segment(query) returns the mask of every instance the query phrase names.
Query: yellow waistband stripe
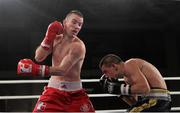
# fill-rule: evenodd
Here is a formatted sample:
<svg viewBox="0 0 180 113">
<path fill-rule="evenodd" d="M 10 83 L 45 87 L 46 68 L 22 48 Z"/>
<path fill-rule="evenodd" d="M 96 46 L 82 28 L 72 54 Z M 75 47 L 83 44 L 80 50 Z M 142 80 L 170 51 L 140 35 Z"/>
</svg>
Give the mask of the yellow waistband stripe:
<svg viewBox="0 0 180 113">
<path fill-rule="evenodd" d="M 156 105 L 157 103 L 157 99 L 149 99 L 149 101 L 148 102 L 136 107 L 135 107 L 131 110 L 129 111 L 132 112 L 140 112 L 151 107 Z"/>
</svg>

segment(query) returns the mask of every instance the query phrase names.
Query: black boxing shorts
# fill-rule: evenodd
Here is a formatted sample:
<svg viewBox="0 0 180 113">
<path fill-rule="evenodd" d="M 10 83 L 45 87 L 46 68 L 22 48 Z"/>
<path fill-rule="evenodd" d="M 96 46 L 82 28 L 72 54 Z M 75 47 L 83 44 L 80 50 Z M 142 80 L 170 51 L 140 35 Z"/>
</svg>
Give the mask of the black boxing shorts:
<svg viewBox="0 0 180 113">
<path fill-rule="evenodd" d="M 151 89 L 150 93 L 146 95 L 142 96 L 141 97 L 135 104 L 130 107 L 130 109 L 128 109 L 128 112 L 169 112 L 171 109 L 171 98 L 170 94 L 168 90 L 160 89 Z"/>
</svg>

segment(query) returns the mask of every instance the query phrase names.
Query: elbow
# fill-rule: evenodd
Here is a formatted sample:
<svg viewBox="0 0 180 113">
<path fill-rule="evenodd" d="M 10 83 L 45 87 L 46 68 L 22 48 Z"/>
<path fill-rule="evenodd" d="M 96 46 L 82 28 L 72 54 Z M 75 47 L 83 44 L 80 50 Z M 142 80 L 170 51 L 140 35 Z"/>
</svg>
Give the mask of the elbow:
<svg viewBox="0 0 180 113">
<path fill-rule="evenodd" d="M 43 55 L 43 51 L 42 53 L 38 48 L 35 53 L 35 57 L 33 58 L 38 62 L 42 62 L 46 57 L 44 53 Z"/>
<path fill-rule="evenodd" d="M 142 90 L 143 94 L 147 94 L 150 93 L 150 89 L 151 90 L 149 85 L 147 85 L 143 87 Z"/>
<path fill-rule="evenodd" d="M 37 62 L 41 62 L 45 59 L 44 58 L 39 56 L 36 54 L 34 58 L 36 61 Z"/>
</svg>

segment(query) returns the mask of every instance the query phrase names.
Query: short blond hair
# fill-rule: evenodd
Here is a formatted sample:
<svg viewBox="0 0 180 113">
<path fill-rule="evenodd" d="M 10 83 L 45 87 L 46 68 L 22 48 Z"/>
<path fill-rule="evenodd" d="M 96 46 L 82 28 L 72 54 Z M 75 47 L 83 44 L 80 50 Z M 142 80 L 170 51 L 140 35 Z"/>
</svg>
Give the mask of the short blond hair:
<svg viewBox="0 0 180 113">
<path fill-rule="evenodd" d="M 66 18 L 72 14 L 75 14 L 83 18 L 83 14 L 78 10 L 71 10 L 66 16 Z"/>
</svg>

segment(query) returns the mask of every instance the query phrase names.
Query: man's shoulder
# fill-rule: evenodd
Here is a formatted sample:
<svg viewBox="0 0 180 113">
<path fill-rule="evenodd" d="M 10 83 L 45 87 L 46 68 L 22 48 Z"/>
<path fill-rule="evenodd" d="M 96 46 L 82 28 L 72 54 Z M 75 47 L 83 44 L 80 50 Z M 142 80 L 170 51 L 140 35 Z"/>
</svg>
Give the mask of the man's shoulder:
<svg viewBox="0 0 180 113">
<path fill-rule="evenodd" d="M 139 58 L 131 58 L 126 61 L 127 62 L 131 62 L 129 63 L 134 62 L 145 61 L 143 59 Z"/>
<path fill-rule="evenodd" d="M 73 42 L 72 44 L 75 46 L 81 47 L 85 47 L 85 45 L 83 41 L 77 37 L 76 37 Z"/>
<path fill-rule="evenodd" d="M 76 41 L 75 41 L 71 44 L 71 48 L 69 49 L 77 50 L 77 52 L 85 51 L 86 49 L 85 45 L 82 41 L 78 40 Z"/>
<path fill-rule="evenodd" d="M 125 63 L 128 64 L 131 63 L 129 64 L 134 63 L 137 61 L 137 58 L 132 58 L 128 59 Z"/>
<path fill-rule="evenodd" d="M 80 42 L 84 42 L 79 38 L 81 37 L 75 36 L 74 37 L 74 41 L 77 42 L 75 41 Z"/>
<path fill-rule="evenodd" d="M 126 61 L 126 65 L 133 66 L 142 66 L 143 63 L 144 65 L 145 61 L 145 60 L 138 58 L 132 58 Z"/>
</svg>

